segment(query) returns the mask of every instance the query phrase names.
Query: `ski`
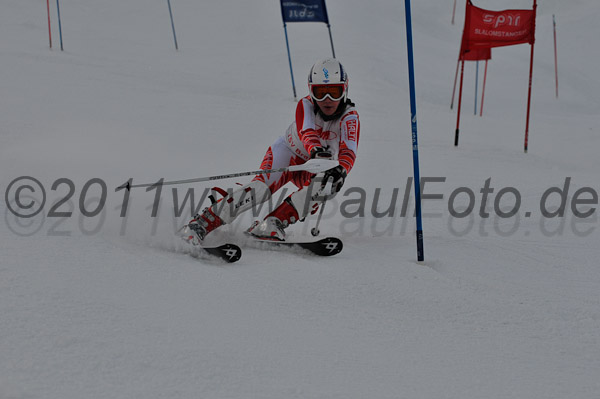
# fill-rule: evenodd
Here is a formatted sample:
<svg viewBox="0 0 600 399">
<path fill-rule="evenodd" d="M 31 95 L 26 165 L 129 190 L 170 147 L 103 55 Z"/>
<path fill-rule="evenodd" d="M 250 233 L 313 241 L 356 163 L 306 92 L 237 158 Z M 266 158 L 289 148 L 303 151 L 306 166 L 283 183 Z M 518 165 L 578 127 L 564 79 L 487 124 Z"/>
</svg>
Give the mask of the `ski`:
<svg viewBox="0 0 600 399">
<path fill-rule="evenodd" d="M 242 252 L 240 247 L 234 244 L 228 243 L 217 246 L 211 247 L 205 247 L 200 245 L 196 246 L 201 249 L 207 253 L 213 256 L 220 258 L 228 263 L 232 263 L 237 261 L 241 258 Z"/>
<path fill-rule="evenodd" d="M 225 243 L 220 245 L 206 246 L 199 240 L 196 234 L 188 228 L 188 225 L 184 225 L 177 233 L 180 238 L 194 249 L 197 248 L 206 253 L 219 258 L 229 263 L 237 262 L 241 258 L 242 252 L 240 247 L 231 243 Z"/>
<path fill-rule="evenodd" d="M 254 242 L 264 243 L 269 246 L 292 248 L 300 248 L 306 250 L 315 255 L 320 256 L 332 256 L 341 252 L 343 248 L 343 243 L 339 238 L 333 237 L 328 237 L 315 241 L 279 241 L 267 239 L 263 239 L 256 237 L 251 237 Z"/>
</svg>

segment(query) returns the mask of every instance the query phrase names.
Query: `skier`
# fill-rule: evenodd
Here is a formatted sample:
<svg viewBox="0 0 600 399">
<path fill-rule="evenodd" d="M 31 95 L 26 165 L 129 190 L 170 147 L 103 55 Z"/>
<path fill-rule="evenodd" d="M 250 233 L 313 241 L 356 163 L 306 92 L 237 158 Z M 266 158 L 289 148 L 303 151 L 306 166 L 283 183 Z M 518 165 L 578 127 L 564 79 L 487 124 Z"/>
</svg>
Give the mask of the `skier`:
<svg viewBox="0 0 600 399">
<path fill-rule="evenodd" d="M 187 227 L 188 239 L 197 245 L 211 232 L 222 225 L 231 223 L 239 214 L 261 203 L 269 200 L 273 194 L 290 181 L 299 188 L 289 196 L 272 212 L 261 221 L 256 221 L 246 232 L 258 238 L 285 241 L 285 227 L 305 218 L 310 212 L 314 213 L 320 204 L 327 198 L 339 192 L 355 161 L 360 129 L 359 116 L 351 100 L 347 97 L 348 89 L 348 76 L 342 64 L 335 59 L 326 59 L 315 63 L 310 70 L 308 78 L 309 94 L 298 102 L 294 121 L 283 136 L 279 137 L 268 149 L 260 166 L 261 170 L 277 169 L 305 163 L 310 159 L 318 158 L 339 160 L 339 166 L 315 175 L 305 171 L 285 172 L 258 175 L 247 185 L 231 193 L 222 192 L 223 198 L 206 208 L 192 219 Z M 330 192 L 324 192 L 328 180 L 332 183 Z"/>
</svg>

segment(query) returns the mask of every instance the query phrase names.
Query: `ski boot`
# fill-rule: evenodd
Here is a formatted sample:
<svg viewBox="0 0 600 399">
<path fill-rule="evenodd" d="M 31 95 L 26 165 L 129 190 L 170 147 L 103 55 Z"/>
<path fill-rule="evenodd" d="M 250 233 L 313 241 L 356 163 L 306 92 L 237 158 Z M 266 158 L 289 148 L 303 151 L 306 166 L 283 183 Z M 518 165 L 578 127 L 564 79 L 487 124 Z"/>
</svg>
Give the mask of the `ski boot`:
<svg viewBox="0 0 600 399">
<path fill-rule="evenodd" d="M 224 224 L 222 219 L 217 215 L 213 211 L 210 207 L 206 207 L 202 213 L 196 214 L 186 227 L 186 231 L 189 235 L 187 240 L 196 245 L 203 241 L 207 234 Z"/>
<path fill-rule="evenodd" d="M 286 236 L 285 232 L 285 228 L 299 220 L 299 215 L 289 197 L 271 213 L 265 217 L 263 221 L 255 221 L 251 227 L 247 231 L 247 233 L 257 238 L 261 239 L 279 241 L 285 241 Z"/>
</svg>

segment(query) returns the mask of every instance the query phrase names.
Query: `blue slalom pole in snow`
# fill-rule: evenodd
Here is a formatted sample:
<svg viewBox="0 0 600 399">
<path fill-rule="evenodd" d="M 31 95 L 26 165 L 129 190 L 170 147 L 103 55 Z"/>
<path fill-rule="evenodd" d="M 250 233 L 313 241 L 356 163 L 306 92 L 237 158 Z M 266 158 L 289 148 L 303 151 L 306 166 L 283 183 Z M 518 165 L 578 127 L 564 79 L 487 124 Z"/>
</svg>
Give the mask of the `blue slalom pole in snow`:
<svg viewBox="0 0 600 399">
<path fill-rule="evenodd" d="M 57 0 L 57 9 L 58 19 L 59 31 L 60 43 L 61 51 L 64 51 L 63 45 L 62 32 L 61 20 L 60 11 L 59 0 Z"/>
<path fill-rule="evenodd" d="M 405 11 L 407 40 L 408 62 L 410 94 L 411 120 L 413 159 L 414 180 L 415 194 L 416 226 L 417 252 L 417 260 L 420 262 L 424 261 L 424 250 L 422 225 L 421 204 L 420 176 L 419 169 L 418 144 L 417 125 L 414 68 L 411 15 L 410 0 L 405 0 Z"/>
<path fill-rule="evenodd" d="M 170 17 L 172 28 L 172 29 L 174 40 L 176 50 L 178 50 L 178 45 L 177 40 L 174 23 L 173 18 L 172 10 L 170 0 L 167 0 Z"/>
</svg>

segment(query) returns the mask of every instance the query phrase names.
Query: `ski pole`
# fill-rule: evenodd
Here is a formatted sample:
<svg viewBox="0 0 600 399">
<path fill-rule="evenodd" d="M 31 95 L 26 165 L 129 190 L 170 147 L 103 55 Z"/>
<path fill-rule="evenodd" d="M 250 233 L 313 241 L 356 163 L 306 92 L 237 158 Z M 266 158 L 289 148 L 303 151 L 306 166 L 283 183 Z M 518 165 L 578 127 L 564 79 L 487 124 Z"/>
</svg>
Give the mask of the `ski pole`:
<svg viewBox="0 0 600 399">
<path fill-rule="evenodd" d="M 321 205 L 321 208 L 317 217 L 316 223 L 314 227 L 311 230 L 312 237 L 313 236 L 317 236 L 320 234 L 319 225 L 321 219 L 324 212 L 324 207 L 326 203 L 326 201 L 325 199 Z"/>
<path fill-rule="evenodd" d="M 288 167 L 284 167 L 276 169 L 263 170 L 259 170 L 212 176 L 164 182 L 159 181 L 154 183 L 136 184 L 131 184 L 132 179 L 115 189 L 120 190 L 124 188 L 129 189 L 139 187 L 149 187 L 157 185 L 163 186 L 166 185 L 173 185 L 209 181 L 219 180 L 238 177 L 253 175 L 285 172 L 306 171 L 310 173 L 320 173 L 338 166 L 338 161 L 329 159 L 309 159 L 306 163 L 299 165 L 293 165 Z"/>
<path fill-rule="evenodd" d="M 311 230 L 312 237 L 313 236 L 318 236 L 320 233 L 319 227 L 320 221 L 324 212 L 324 208 L 327 201 L 327 197 L 326 196 L 321 205 L 315 226 Z M 332 185 L 333 177 L 330 177 L 321 192 L 329 192 L 329 194 L 332 190 Z"/>
</svg>

